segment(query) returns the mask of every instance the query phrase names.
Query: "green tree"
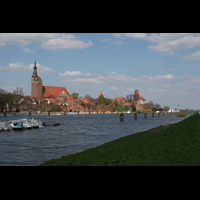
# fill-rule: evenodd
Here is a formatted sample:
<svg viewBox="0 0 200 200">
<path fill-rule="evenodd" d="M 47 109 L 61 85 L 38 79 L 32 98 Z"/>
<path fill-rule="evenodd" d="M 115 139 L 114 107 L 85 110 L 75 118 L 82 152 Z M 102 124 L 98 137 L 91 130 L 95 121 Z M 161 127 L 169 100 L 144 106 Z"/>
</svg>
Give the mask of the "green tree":
<svg viewBox="0 0 200 200">
<path fill-rule="evenodd" d="M 166 112 L 167 111 L 170 109 L 169 106 L 164 106 L 163 110 Z"/>
<path fill-rule="evenodd" d="M 71 95 L 73 99 L 78 99 L 79 97 L 79 93 L 77 93 L 73 92 Z"/>
<path fill-rule="evenodd" d="M 106 100 L 104 96 L 101 95 L 97 100 L 99 100 L 100 103 L 103 104 L 101 103 L 106 104 Z"/>
<path fill-rule="evenodd" d="M 85 103 L 83 102 L 80 103 L 81 106 L 85 106 Z"/>
<path fill-rule="evenodd" d="M 154 106 L 154 105 L 153 101 L 149 101 L 148 104 L 149 108 L 151 108 L 151 110 Z"/>
</svg>

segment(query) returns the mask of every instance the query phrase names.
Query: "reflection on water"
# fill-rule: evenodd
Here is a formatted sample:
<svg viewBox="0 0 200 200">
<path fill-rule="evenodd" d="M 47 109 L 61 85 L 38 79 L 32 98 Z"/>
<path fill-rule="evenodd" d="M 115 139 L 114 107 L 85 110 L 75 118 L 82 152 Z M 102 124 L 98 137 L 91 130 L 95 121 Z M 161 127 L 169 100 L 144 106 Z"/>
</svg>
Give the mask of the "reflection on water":
<svg viewBox="0 0 200 200">
<path fill-rule="evenodd" d="M 134 120 L 134 114 L 124 114 L 124 121 L 120 123 L 120 118 L 119 114 L 91 115 L 66 115 L 50 116 L 38 115 L 37 117 L 44 123 L 49 124 L 60 123 L 60 126 L 48 126 L 44 128 L 19 131 L 8 131 L 0 132 L 0 165 L 37 165 L 53 158 L 58 158 L 64 155 L 67 155 L 82 151 L 89 148 L 98 146 L 105 143 L 124 136 L 150 129 L 162 125 L 176 123 L 184 119 L 183 118 L 179 118 L 175 115 L 167 116 L 168 115 L 158 117 L 157 113 L 153 119 L 150 112 L 145 120 L 144 118 L 144 114 L 138 114 L 137 120 Z M 0 121 L 7 121 L 13 119 L 25 118 L 24 117 L 14 116 L 12 117 L 0 117 Z M 188 114 L 189 117 L 192 114 Z"/>
</svg>

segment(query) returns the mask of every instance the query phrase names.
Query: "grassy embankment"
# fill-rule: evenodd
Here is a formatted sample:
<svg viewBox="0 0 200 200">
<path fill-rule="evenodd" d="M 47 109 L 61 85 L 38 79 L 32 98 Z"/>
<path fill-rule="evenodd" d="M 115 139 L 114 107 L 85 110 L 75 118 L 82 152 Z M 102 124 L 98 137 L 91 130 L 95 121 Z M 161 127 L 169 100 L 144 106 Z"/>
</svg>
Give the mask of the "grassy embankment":
<svg viewBox="0 0 200 200">
<path fill-rule="evenodd" d="M 89 149 L 82 152 L 62 157 L 58 159 L 53 159 L 42 164 L 42 165 L 57 166 L 113 166 L 159 166 L 188 166 L 196 165 L 200 166 L 200 114 L 195 114 L 180 122 L 166 126 L 160 126 L 156 128 L 117 139 L 113 141 L 104 144 L 98 147 Z"/>
</svg>

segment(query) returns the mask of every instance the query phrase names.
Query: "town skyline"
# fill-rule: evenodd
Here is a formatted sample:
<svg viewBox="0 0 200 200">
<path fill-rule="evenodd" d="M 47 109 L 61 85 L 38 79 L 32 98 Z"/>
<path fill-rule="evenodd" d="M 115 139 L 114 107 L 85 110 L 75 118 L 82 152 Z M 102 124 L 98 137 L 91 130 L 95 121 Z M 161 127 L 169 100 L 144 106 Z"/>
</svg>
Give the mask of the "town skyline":
<svg viewBox="0 0 200 200">
<path fill-rule="evenodd" d="M 194 109 L 200 109 L 199 103 L 200 97 L 200 79 L 199 75 L 200 49 L 200 34 L 182 33 L 161 34 L 155 33 L 150 34 L 140 33 L 119 33 L 95 34 L 91 33 L 87 34 L 48 33 L 44 34 L 38 33 L 20 33 L 14 34 L 4 33 L 0 33 L 0 88 L 12 93 L 16 87 L 21 87 L 26 95 L 31 95 L 31 83 L 30 78 L 32 75 L 34 63 L 36 58 L 38 70 L 38 75 L 41 76 L 45 85 L 65 87 L 71 95 L 74 91 L 83 97 L 88 94 L 94 98 L 98 97 L 101 90 L 105 97 L 112 99 L 117 96 L 122 96 L 126 99 L 126 95 L 134 93 L 135 89 L 139 90 L 141 96 L 145 98 L 148 103 L 151 99 L 154 103 L 159 103 L 161 107 L 168 106 L 171 108 Z"/>
</svg>

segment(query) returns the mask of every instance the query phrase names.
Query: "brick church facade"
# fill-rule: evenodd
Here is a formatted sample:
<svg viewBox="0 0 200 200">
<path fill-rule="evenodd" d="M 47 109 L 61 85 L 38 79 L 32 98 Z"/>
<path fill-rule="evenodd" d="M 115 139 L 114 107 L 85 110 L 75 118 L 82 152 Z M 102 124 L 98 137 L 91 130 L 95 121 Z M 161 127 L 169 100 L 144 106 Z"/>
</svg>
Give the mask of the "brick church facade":
<svg viewBox="0 0 200 200">
<path fill-rule="evenodd" d="M 33 74 L 31 80 L 31 97 L 36 98 L 34 99 L 42 101 L 45 100 L 52 102 L 59 102 L 63 104 L 67 104 L 67 110 L 73 110 L 73 99 L 65 87 L 46 86 L 43 86 L 43 82 L 40 76 L 38 76 L 37 72 L 36 59 L 35 62 L 33 69 Z"/>
</svg>

